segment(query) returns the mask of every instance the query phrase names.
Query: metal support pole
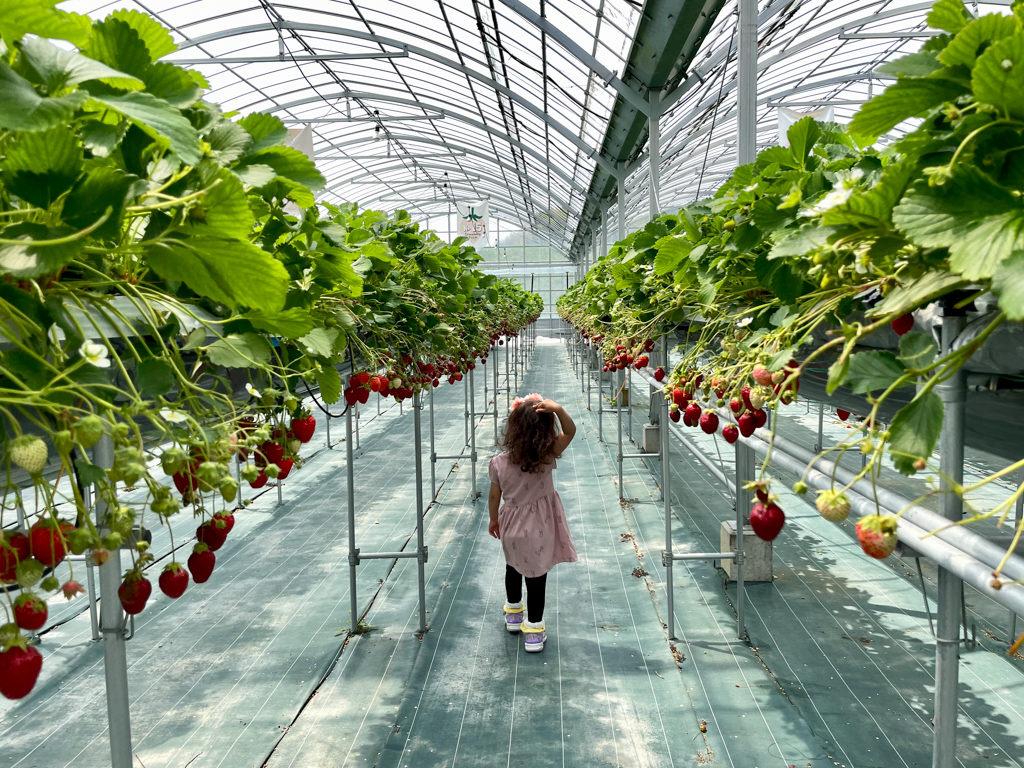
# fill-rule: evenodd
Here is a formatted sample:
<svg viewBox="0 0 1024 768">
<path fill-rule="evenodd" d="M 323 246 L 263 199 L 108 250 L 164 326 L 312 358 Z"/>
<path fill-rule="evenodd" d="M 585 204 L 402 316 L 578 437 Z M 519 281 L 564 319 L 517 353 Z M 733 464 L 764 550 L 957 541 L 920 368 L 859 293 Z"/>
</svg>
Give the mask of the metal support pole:
<svg viewBox="0 0 1024 768">
<path fill-rule="evenodd" d="M 426 614 L 425 575 L 425 566 L 427 553 L 424 538 L 424 521 L 422 455 L 421 412 L 422 406 L 420 396 L 418 392 L 413 397 L 414 422 L 415 464 L 417 517 L 417 567 L 420 621 L 419 634 L 423 634 L 427 631 Z"/>
<path fill-rule="evenodd" d="M 623 488 L 623 465 L 622 432 L 622 392 L 625 382 L 625 374 L 620 371 L 617 377 L 617 381 L 612 386 L 618 386 L 617 391 L 613 393 L 615 398 L 617 445 L 618 481 L 619 498 L 621 501 L 624 497 Z"/>
<path fill-rule="evenodd" d="M 627 434 L 630 441 L 635 444 L 632 431 L 633 410 L 632 389 L 632 368 L 627 368 L 625 376 L 626 380 L 624 393 L 626 402 L 627 416 Z"/>
<path fill-rule="evenodd" d="M 121 550 L 112 550 L 107 562 L 100 566 L 101 599 L 100 604 L 100 628 L 104 644 L 104 663 L 108 722 L 112 768 L 131 768 L 133 761 L 126 649 L 126 638 L 124 632 L 124 613 L 117 593 L 122 580 L 121 565 Z M 114 451 L 112 439 L 105 434 L 94 448 L 93 463 L 104 469 L 108 469 L 113 465 Z M 106 529 L 104 518 L 109 504 L 100 496 L 95 504 L 97 528 Z"/>
<path fill-rule="evenodd" d="M 669 429 L 669 400 L 663 397 L 663 401 L 659 429 L 661 460 L 661 479 L 665 525 L 665 546 L 663 561 L 666 573 L 666 596 L 668 635 L 670 640 L 675 640 L 674 625 L 674 588 L 673 563 L 672 518 L 670 484 L 670 463 L 671 451 Z M 662 341 L 662 355 L 667 358 L 667 336 Z"/>
<path fill-rule="evenodd" d="M 648 141 L 649 157 L 649 217 L 651 221 L 656 220 L 660 212 L 659 199 L 660 175 L 660 117 L 661 113 L 660 88 L 652 87 L 648 92 L 648 117 L 649 137 Z"/>
<path fill-rule="evenodd" d="M 1021 518 L 1024 518 L 1024 496 L 1019 496 L 1015 504 L 1015 521 L 1013 529 L 1014 534 L 1024 523 Z M 1017 635 L 1016 626 L 1017 615 L 1014 610 L 1010 609 L 1009 614 L 1009 629 L 1008 633 L 1009 641 L 1011 644 Z M 1020 483 L 1024 483 L 1024 471 L 1021 472 Z"/>
<path fill-rule="evenodd" d="M 743 569 L 745 556 L 743 547 L 744 531 L 752 500 L 752 493 L 742 487 L 754 478 L 756 473 L 754 450 L 739 440 L 735 447 L 735 500 L 735 521 L 737 538 L 735 559 L 737 590 L 736 604 L 737 618 L 737 637 L 742 640 L 745 636 L 744 610 L 745 582 Z"/>
<path fill-rule="evenodd" d="M 627 204 L 626 178 L 627 176 L 626 165 L 624 161 L 617 162 L 617 241 L 622 241 L 625 237 L 625 211 Z"/>
<path fill-rule="evenodd" d="M 949 570 L 940 568 L 938 578 L 937 616 L 935 630 L 936 647 L 933 756 L 932 768 L 953 768 L 956 762 L 956 741 L 958 682 L 958 668 L 963 581 Z M 940 439 L 940 479 L 942 491 L 940 512 L 946 519 L 959 522 L 963 514 L 963 499 L 952 491 L 951 485 L 959 487 L 963 480 L 963 448 L 966 382 L 962 368 L 935 388 L 943 402 L 944 418 Z M 943 309 L 941 337 L 942 354 L 949 353 L 966 323 L 964 311 L 954 309 L 950 300 Z"/>
<path fill-rule="evenodd" d="M 359 427 L 360 413 L 359 405 L 358 401 L 354 406 L 355 410 L 354 418 L 355 428 L 355 448 L 359 450 L 360 444 L 360 431 Z"/>
<path fill-rule="evenodd" d="M 325 420 L 326 434 L 326 448 L 330 451 L 332 448 L 330 431 L 331 425 L 331 419 L 328 415 Z"/>
<path fill-rule="evenodd" d="M 597 368 L 598 386 L 598 407 L 597 411 L 598 415 L 599 437 L 599 441 L 603 442 L 603 415 L 605 410 L 604 375 L 604 366 L 602 363 L 600 355 L 598 353 L 597 363 L 601 366 Z"/>
<path fill-rule="evenodd" d="M 757 0 L 739 0 L 738 93 L 738 138 L 737 155 L 738 165 L 745 165 L 754 161 L 756 157 L 757 66 L 758 8 Z"/>
<path fill-rule="evenodd" d="M 352 406 L 346 408 L 346 462 L 349 552 L 350 578 L 350 610 L 351 616 L 350 635 L 357 634 L 359 627 L 359 620 L 357 600 L 357 571 L 359 551 L 356 546 L 355 515 L 354 484 L 354 456 L 352 414 Z"/>
<path fill-rule="evenodd" d="M 825 406 L 823 402 L 819 403 L 818 425 L 817 440 L 813 450 L 817 453 L 821 452 L 823 447 L 823 419 Z"/>
<path fill-rule="evenodd" d="M 504 388 L 506 396 L 506 413 L 510 409 L 512 397 L 511 394 L 511 383 L 509 355 L 511 341 L 509 337 L 505 337 L 505 352 L 504 356 L 505 368 L 505 386 Z"/>
<path fill-rule="evenodd" d="M 436 483 L 436 458 L 434 426 L 434 400 L 433 387 L 431 386 L 428 397 L 429 405 L 429 421 L 430 443 L 430 457 L 431 487 L 432 487 L 431 500 L 435 499 L 437 494 Z"/>
<path fill-rule="evenodd" d="M 498 398 L 498 368 L 497 355 L 495 355 L 495 359 L 492 367 L 493 373 L 494 390 L 493 411 L 495 444 L 497 445 L 499 441 L 498 424 L 498 406 L 497 402 Z"/>
<path fill-rule="evenodd" d="M 464 378 L 465 384 L 464 392 L 465 404 L 464 418 L 465 438 L 464 445 L 469 445 L 470 441 L 470 424 L 471 414 L 469 385 L 470 379 L 468 375 Z"/>
<path fill-rule="evenodd" d="M 468 373 L 469 410 L 470 428 L 470 438 L 471 478 L 472 498 L 475 500 L 478 494 L 477 487 L 477 461 L 476 438 L 476 425 L 475 402 L 474 370 L 470 369 Z"/>
</svg>

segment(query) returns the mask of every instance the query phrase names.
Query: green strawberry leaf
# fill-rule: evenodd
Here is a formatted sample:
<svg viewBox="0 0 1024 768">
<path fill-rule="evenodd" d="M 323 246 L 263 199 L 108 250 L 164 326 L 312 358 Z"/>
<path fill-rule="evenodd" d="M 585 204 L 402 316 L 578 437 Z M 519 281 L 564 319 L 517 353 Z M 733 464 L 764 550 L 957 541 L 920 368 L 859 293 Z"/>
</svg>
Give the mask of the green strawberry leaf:
<svg viewBox="0 0 1024 768">
<path fill-rule="evenodd" d="M 276 313 L 283 308 L 288 288 L 289 276 L 281 262 L 248 241 L 218 238 L 210 234 L 196 234 L 183 241 L 163 241 L 150 244 L 145 253 L 146 260 L 158 275 L 165 280 L 184 282 L 195 292 L 231 307 L 242 306 Z"/>
<path fill-rule="evenodd" d="M 167 102 L 145 92 L 136 92 L 118 96 L 93 96 L 92 102 L 113 110 L 127 117 L 150 136 L 167 138 L 172 151 L 184 162 L 189 165 L 197 165 L 202 157 L 199 136 L 187 118 Z"/>
<path fill-rule="evenodd" d="M 262 336 L 252 333 L 231 334 L 216 341 L 204 348 L 210 360 L 213 364 L 228 368 L 237 368 L 258 367 L 266 364 L 270 361 L 271 353 L 269 344 Z"/>
<path fill-rule="evenodd" d="M 917 52 L 883 64 L 875 69 L 875 73 L 900 77 L 925 77 L 940 69 L 941 65 L 936 54 L 928 52 Z"/>
<path fill-rule="evenodd" d="M 243 317 L 251 322 L 253 326 L 268 333 L 289 338 L 297 339 L 311 332 L 314 327 L 314 321 L 309 312 L 298 307 L 294 307 L 277 313 L 270 313 L 254 311 L 247 313 Z"/>
<path fill-rule="evenodd" d="M 85 243 L 84 238 L 78 238 L 64 242 L 51 243 L 46 241 L 59 241 L 74 234 L 76 230 L 66 226 L 48 227 L 42 224 L 23 222 L 0 230 L 0 239 L 17 242 L 0 244 L 0 274 L 7 274 L 17 278 L 34 278 L 56 273 L 72 261 L 81 251 Z"/>
<path fill-rule="evenodd" d="M 339 333 L 339 329 L 315 328 L 311 331 L 297 340 L 297 344 L 306 349 L 307 353 L 322 357 L 328 358 L 333 356 L 335 342 Z"/>
<path fill-rule="evenodd" d="M 909 368 L 916 369 L 921 369 L 931 364 L 935 359 L 938 352 L 937 344 L 932 336 L 923 333 L 911 332 L 900 337 L 899 346 L 899 360 Z"/>
<path fill-rule="evenodd" d="M 330 404 L 337 403 L 341 396 L 342 392 L 342 383 L 340 375 L 335 368 L 329 366 L 316 371 L 315 376 L 320 389 L 321 397 L 325 403 Z"/>
<path fill-rule="evenodd" d="M 175 370 L 171 363 L 163 359 L 154 357 L 148 357 L 139 362 L 136 373 L 136 384 L 141 393 L 152 396 L 166 395 L 173 389 L 176 382 Z"/>
<path fill-rule="evenodd" d="M 992 45 L 979 57 L 972 73 L 972 85 L 975 97 L 978 101 L 992 105 L 1009 114 L 1018 117 L 1024 116 L 1024 34 L 1019 32 Z M 1016 26 L 1016 19 L 1010 21 Z"/>
<path fill-rule="evenodd" d="M 964 94 L 967 89 L 961 84 L 950 80 L 934 78 L 902 78 L 861 107 L 850 122 L 850 132 L 864 141 L 871 142 L 905 120 L 926 115 L 931 110 Z"/>
<path fill-rule="evenodd" d="M 177 50 L 177 46 L 174 42 L 170 32 L 148 14 L 135 10 L 119 9 L 112 12 L 110 16 L 128 25 L 135 31 L 146 46 L 151 60 L 156 61 L 164 56 Z"/>
<path fill-rule="evenodd" d="M 856 394 L 864 394 L 886 389 L 906 373 L 904 365 L 891 352 L 876 350 L 854 353 L 849 358 L 849 368 L 843 382 L 847 386 Z"/>
<path fill-rule="evenodd" d="M 122 216 L 130 191 L 139 181 L 138 177 L 124 173 L 122 170 L 108 166 L 96 166 L 79 178 L 65 200 L 62 211 L 62 217 L 65 222 L 79 230 L 87 228 L 105 215 L 109 208 L 110 214 L 106 221 L 92 232 L 92 237 L 99 239 L 115 238 L 121 231 Z"/>
<path fill-rule="evenodd" d="M 70 122 L 76 110 L 88 100 L 88 94 L 78 91 L 57 97 L 43 97 L 37 93 L 30 82 L 18 74 L 4 62 L 0 60 L 0 129 L 16 131 L 44 131 Z"/>
<path fill-rule="evenodd" d="M 944 408 L 941 398 L 933 392 L 928 392 L 917 397 L 897 412 L 890 426 L 890 438 L 889 442 L 895 468 L 904 475 L 915 474 L 914 462 L 920 459 L 927 459 L 931 456 L 941 432 L 944 416 Z"/>
<path fill-rule="evenodd" d="M 996 270 L 992 279 L 992 289 L 999 297 L 999 307 L 1004 312 L 1010 320 L 1024 320 L 1024 250 L 1016 250 Z"/>
<path fill-rule="evenodd" d="M 88 42 L 90 31 L 90 21 L 88 17 L 79 14 L 62 11 L 54 7 L 62 0 L 20 0 L 15 3 L 6 3 L 3 12 L 0 16 L 0 37 L 9 44 L 22 39 L 27 32 L 41 37 L 68 40 L 79 47 Z"/>
<path fill-rule="evenodd" d="M 255 152 L 281 144 L 288 136 L 288 130 L 278 117 L 262 113 L 253 113 L 236 122 L 251 136 L 253 143 L 250 151 Z"/>
<path fill-rule="evenodd" d="M 138 78 L 118 71 L 96 60 L 56 46 L 44 39 L 30 38 L 22 41 L 21 48 L 23 55 L 45 82 L 49 93 L 56 93 L 67 87 L 91 80 L 98 80 L 114 87 L 126 90 L 136 90 L 144 88 L 145 84 Z"/>
<path fill-rule="evenodd" d="M 692 250 L 693 244 L 684 236 L 667 236 L 655 242 L 655 247 L 658 249 L 654 264 L 655 272 L 659 276 L 674 272 L 689 255 Z"/>
<path fill-rule="evenodd" d="M 928 26 L 934 29 L 942 30 L 952 34 L 956 34 L 963 30 L 974 17 L 966 8 L 961 0 L 939 0 L 933 6 L 927 17 Z"/>
</svg>

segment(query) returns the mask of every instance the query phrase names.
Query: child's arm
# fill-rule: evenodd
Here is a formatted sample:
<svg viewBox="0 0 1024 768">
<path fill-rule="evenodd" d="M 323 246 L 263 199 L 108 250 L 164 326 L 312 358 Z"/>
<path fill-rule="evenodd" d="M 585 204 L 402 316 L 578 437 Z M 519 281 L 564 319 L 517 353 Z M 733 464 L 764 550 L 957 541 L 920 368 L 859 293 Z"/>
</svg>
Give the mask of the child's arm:
<svg viewBox="0 0 1024 768">
<path fill-rule="evenodd" d="M 490 519 L 488 531 L 492 537 L 500 539 L 498 516 L 499 506 L 501 498 L 501 490 L 497 483 L 491 482 L 488 502 Z"/>
<path fill-rule="evenodd" d="M 576 425 L 563 407 L 553 400 L 548 399 L 543 401 L 536 406 L 537 411 L 555 413 L 563 430 L 556 439 L 555 448 L 555 452 L 556 456 L 560 456 L 565 449 L 570 444 L 576 433 Z"/>
</svg>

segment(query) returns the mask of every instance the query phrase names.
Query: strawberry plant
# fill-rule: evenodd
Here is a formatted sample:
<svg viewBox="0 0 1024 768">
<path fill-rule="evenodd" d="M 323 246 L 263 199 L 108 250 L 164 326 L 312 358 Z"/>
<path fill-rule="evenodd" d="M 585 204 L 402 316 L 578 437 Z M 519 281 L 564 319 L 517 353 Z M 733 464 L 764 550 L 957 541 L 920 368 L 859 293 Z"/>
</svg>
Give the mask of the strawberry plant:
<svg viewBox="0 0 1024 768">
<path fill-rule="evenodd" d="M 0 546 L 0 580 L 42 592 L 81 593 L 73 574 L 63 585 L 44 573 L 73 554 L 88 554 L 99 564 L 132 539 L 135 528 L 162 525 L 190 509 L 202 534 L 188 565 L 196 584 L 209 579 L 239 489 L 230 462 L 243 462 L 242 477 L 255 488 L 299 470 L 296 455 L 316 424 L 300 407 L 302 387 L 316 385 L 324 402 L 337 403 L 344 393 L 339 366 L 347 361 L 369 373 L 355 400 L 365 402 L 372 390 L 406 399 L 438 380 L 442 369 L 461 379 L 501 336 L 516 334 L 541 313 L 540 297 L 476 269 L 481 257 L 462 240 L 446 243 L 402 211 L 388 213 L 315 201 L 325 181 L 309 157 L 285 144 L 289 131 L 277 116 L 255 113 L 233 120 L 203 95 L 208 84 L 200 73 L 161 60 L 176 49 L 170 32 L 145 14 L 118 10 L 98 21 L 61 11 L 49 4 L 26 15 L 24 24 L 0 25 L 0 454 L 4 475 L 0 527 L 21 509 L 32 523 L 29 531 L 5 531 Z M 121 594 L 126 610 L 142 610 L 151 590 L 144 568 L 153 560 L 143 545 L 127 548 L 131 560 Z M 16 631 L 4 635 L 2 651 L 31 672 L 36 656 Z M 114 446 L 112 467 L 94 464 L 89 453 L 105 437 Z M 117 490 L 126 486 L 145 490 L 145 503 L 131 508 L 118 502 Z M 168 595 L 181 587 L 180 569 L 166 578 Z M 3 609 L 13 624 L 17 609 L 9 596 Z M 108 510 L 98 523 L 90 498 Z"/>
<path fill-rule="evenodd" d="M 763 149 L 753 163 L 739 167 L 713 196 L 657 218 L 617 243 L 559 301 L 559 314 L 604 356 L 606 371 L 634 365 L 651 342 L 671 332 L 684 335 L 683 357 L 666 379 L 665 396 L 681 408 L 684 401 L 715 408 L 727 401 L 740 435 L 750 436 L 767 421 L 767 409 L 782 408 L 798 400 L 801 374 L 813 363 L 827 365 L 829 395 L 841 387 L 864 398 L 865 419 L 843 442 L 824 451 L 862 450 L 867 464 L 854 480 L 870 476 L 887 459 L 903 475 L 925 470 L 942 428 L 944 408 L 935 388 L 962 367 L 1002 324 L 1024 320 L 1024 211 L 1024 113 L 1019 95 L 1024 89 L 1024 3 L 1014 2 L 1012 14 L 974 17 L 960 0 L 938 0 L 927 20 L 943 33 L 929 39 L 918 52 L 884 64 L 877 70 L 896 81 L 860 108 L 848 127 L 802 119 L 788 129 L 788 146 Z M 993 307 L 980 333 L 955 349 L 939 351 L 930 334 L 915 331 L 915 311 L 937 301 L 955 312 L 983 299 Z M 901 390 L 910 396 L 884 431 L 878 428 L 880 408 Z M 846 487 L 822 503 L 822 515 L 837 519 L 849 512 L 841 500 Z M 1002 523 L 1023 489 L 1001 504 L 970 519 L 995 515 Z M 910 120 L 915 122 L 881 151 L 875 140 Z M 866 337 L 887 338 L 890 349 L 864 348 Z M 696 424 L 702 417 L 687 406 L 683 421 Z M 1024 467 L 1020 461 L 999 475 Z"/>
</svg>

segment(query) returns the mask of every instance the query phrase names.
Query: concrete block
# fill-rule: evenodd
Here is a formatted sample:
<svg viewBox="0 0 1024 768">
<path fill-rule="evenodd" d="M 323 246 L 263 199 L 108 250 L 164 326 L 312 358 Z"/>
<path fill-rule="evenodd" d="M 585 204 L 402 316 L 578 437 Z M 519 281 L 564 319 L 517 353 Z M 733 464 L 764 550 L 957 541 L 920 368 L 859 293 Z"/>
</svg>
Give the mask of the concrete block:
<svg viewBox="0 0 1024 768">
<path fill-rule="evenodd" d="M 744 526 L 743 535 L 744 557 L 744 582 L 773 582 L 773 566 L 772 543 L 762 540 L 755 534 L 751 526 Z M 720 552 L 736 552 L 736 528 L 734 519 L 721 522 L 720 535 Z M 734 560 L 724 560 L 721 566 L 729 579 L 734 579 Z"/>
<path fill-rule="evenodd" d="M 630 403 L 630 397 L 629 399 L 630 392 L 629 387 L 625 386 L 622 390 L 621 395 L 621 403 L 622 407 L 629 407 Z"/>
<path fill-rule="evenodd" d="M 656 453 L 660 451 L 660 434 L 659 425 L 647 423 L 643 425 L 642 448 L 643 452 L 648 453 Z"/>
</svg>

